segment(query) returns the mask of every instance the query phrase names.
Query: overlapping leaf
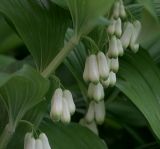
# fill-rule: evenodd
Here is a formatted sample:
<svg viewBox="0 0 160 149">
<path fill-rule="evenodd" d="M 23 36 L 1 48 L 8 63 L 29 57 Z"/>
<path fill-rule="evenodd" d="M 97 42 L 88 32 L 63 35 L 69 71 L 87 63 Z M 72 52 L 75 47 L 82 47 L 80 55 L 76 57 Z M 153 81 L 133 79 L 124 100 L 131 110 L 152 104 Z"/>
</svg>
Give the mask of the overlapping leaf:
<svg viewBox="0 0 160 149">
<path fill-rule="evenodd" d="M 48 88 L 48 81 L 42 78 L 34 69 L 29 66 L 25 65 L 21 70 L 11 75 L 2 73 L 0 75 L 0 100 L 2 100 L 7 111 L 9 116 L 9 122 L 14 125 L 13 127 L 17 125 L 18 122 L 24 115 L 28 110 L 43 100 L 43 97 L 46 92 Z"/>
<path fill-rule="evenodd" d="M 98 20 L 100 16 L 104 15 L 109 9 L 112 4 L 113 4 L 114 0 L 79 0 L 66 0 L 68 6 L 71 13 L 72 18 L 76 35 L 79 35 L 88 33 L 97 23 L 98 25 Z"/>
<path fill-rule="evenodd" d="M 2 12 L 7 18 L 11 23 L 18 33 L 31 53 L 36 63 L 37 67 L 39 71 L 43 71 L 46 67 L 56 55 L 63 46 L 64 36 L 67 26 L 68 28 L 69 13 L 48 0 L 33 0 L 35 1 L 29 0 L 0 0 L 0 12 Z"/>
<path fill-rule="evenodd" d="M 147 11 L 157 20 L 156 12 L 154 7 L 154 3 L 153 5 L 154 1 L 152 0 L 136 0 L 141 4 L 142 4 Z"/>
<path fill-rule="evenodd" d="M 83 127 L 78 124 L 70 123 L 72 124 L 66 125 L 60 123 L 56 123 L 46 122 L 42 124 L 40 129 L 41 131 L 46 133 L 47 135 L 52 149 L 107 149 L 107 147 L 105 143 L 101 139 L 88 129 Z M 8 149 L 12 148 L 21 149 L 23 148 L 24 142 L 24 136 L 27 130 L 26 127 L 26 125 L 21 125 L 16 132 L 8 147 Z M 18 144 L 17 145 L 17 140 L 20 143 Z"/>
<path fill-rule="evenodd" d="M 157 68 L 148 54 L 142 50 L 135 55 L 131 54 L 127 54 L 124 59 L 120 62 L 120 79 L 118 80 L 117 87 L 128 96 L 130 100 L 134 103 L 143 114 L 147 120 L 152 129 L 156 136 L 160 139 L 160 129 L 159 125 L 160 121 L 160 94 L 159 90 L 160 86 L 160 70 Z"/>
</svg>

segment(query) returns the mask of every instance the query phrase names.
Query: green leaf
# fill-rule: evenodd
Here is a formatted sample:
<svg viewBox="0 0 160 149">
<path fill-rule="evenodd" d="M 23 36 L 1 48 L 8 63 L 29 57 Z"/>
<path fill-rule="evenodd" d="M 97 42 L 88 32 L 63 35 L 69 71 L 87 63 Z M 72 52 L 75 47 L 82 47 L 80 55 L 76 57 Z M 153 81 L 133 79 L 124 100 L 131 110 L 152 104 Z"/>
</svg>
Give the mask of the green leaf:
<svg viewBox="0 0 160 149">
<path fill-rule="evenodd" d="M 2 55 L 0 55 L 0 72 L 2 72 L 6 67 L 15 62 L 15 60 L 13 58 Z"/>
<path fill-rule="evenodd" d="M 47 134 L 48 139 L 52 149 L 108 149 L 104 141 L 102 140 L 87 128 L 80 126 L 79 124 L 73 123 L 66 125 L 59 123 L 53 123 L 46 121 L 48 122 L 43 123 L 40 128 L 41 131 Z M 26 132 L 31 130 L 27 129 L 26 130 L 26 125 L 22 124 L 24 125 L 20 125 L 16 131 L 8 147 L 8 149 L 12 148 L 21 149 L 23 148 L 24 144 L 24 137 Z"/>
<path fill-rule="evenodd" d="M 104 15 L 109 9 L 112 5 L 114 1 L 114 0 L 79 0 L 66 0 L 67 3 L 71 14 L 74 26 L 75 32 L 75 34 L 78 36 L 82 36 L 80 35 L 88 33 L 97 23 L 98 25 L 98 20 L 100 16 Z"/>
<path fill-rule="evenodd" d="M 13 125 L 14 129 L 15 128 L 17 124 L 22 118 L 27 111 L 42 101 L 45 94 L 48 89 L 49 83 L 48 85 L 48 81 L 41 77 L 34 69 L 29 66 L 25 65 L 21 70 L 10 75 L 8 74 L 1 73 L 0 76 L 0 100 L 2 100 L 6 109 L 8 113 L 9 119 L 9 123 Z"/>
<path fill-rule="evenodd" d="M 0 17 L 0 53 L 5 53 L 12 49 L 12 50 L 17 47 L 21 45 L 22 45 L 22 41 L 13 31 L 6 22 L 2 16 L 1 14 Z"/>
<path fill-rule="evenodd" d="M 140 44 L 143 46 L 141 47 L 148 49 L 158 38 L 159 40 L 160 34 L 160 24 L 156 22 L 152 16 L 146 11 L 143 11 L 142 20 L 142 30 L 139 38 L 140 40 Z"/>
<path fill-rule="evenodd" d="M 44 1 L 38 0 L 34 1 L 30 0 L 14 0 L 14 2 L 11 0 L 0 0 L 0 12 L 2 12 L 12 24 L 24 42 L 34 59 L 36 63 L 37 67 L 39 71 L 43 71 L 57 54 L 63 46 L 64 42 L 64 37 L 66 30 L 68 26 L 68 22 L 70 19 L 68 11 L 64 10 L 48 0 L 42 0 Z"/>
<path fill-rule="evenodd" d="M 48 137 L 52 148 L 59 149 L 67 149 L 65 148 L 72 149 L 107 149 L 107 147 L 104 142 L 89 130 L 77 124 L 74 124 L 72 123 L 68 125 L 56 124 L 48 123 L 47 121 L 42 127 L 42 131 L 46 133 Z M 63 144 L 62 142 L 63 140 Z"/>
<path fill-rule="evenodd" d="M 66 0 L 50 0 L 52 1 L 58 5 L 62 7 L 67 8 Z"/>
<path fill-rule="evenodd" d="M 110 103 L 106 105 L 106 109 L 108 114 L 112 116 L 111 117 L 115 119 L 122 124 L 127 124 L 133 126 L 142 127 L 146 125 L 146 121 L 145 119 L 139 110 L 131 103 L 127 100 L 126 99 L 122 100 L 119 100 L 123 97 L 117 97 L 117 100 Z"/>
<path fill-rule="evenodd" d="M 119 75 L 120 73 L 120 79 L 118 80 L 117 87 L 125 94 L 129 97 L 129 98 L 137 107 L 142 113 L 145 117 L 153 131 L 156 136 L 160 139 L 160 129 L 159 125 L 160 121 L 160 94 L 159 90 L 160 86 L 160 71 L 153 62 L 149 55 L 145 52 L 145 51 L 141 50 L 136 54 L 134 55 L 130 53 L 125 56 L 120 62 L 121 65 Z"/>
<path fill-rule="evenodd" d="M 153 4 L 153 0 L 136 0 L 141 4 L 142 4 L 147 11 L 157 20 L 157 17 L 155 9 Z"/>
</svg>

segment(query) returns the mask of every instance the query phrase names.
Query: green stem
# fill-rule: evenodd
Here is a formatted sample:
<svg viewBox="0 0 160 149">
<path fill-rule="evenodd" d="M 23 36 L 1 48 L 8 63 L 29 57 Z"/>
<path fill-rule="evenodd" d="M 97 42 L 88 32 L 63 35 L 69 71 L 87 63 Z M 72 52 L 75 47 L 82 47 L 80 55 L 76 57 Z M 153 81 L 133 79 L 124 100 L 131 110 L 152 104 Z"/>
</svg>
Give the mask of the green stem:
<svg viewBox="0 0 160 149">
<path fill-rule="evenodd" d="M 58 67 L 68 54 L 78 43 L 79 42 L 79 38 L 77 36 L 73 36 L 65 45 L 62 49 L 58 54 L 51 62 L 47 67 L 41 74 L 42 76 L 46 78 L 49 77 L 50 74 L 55 71 L 57 67 Z"/>
<path fill-rule="evenodd" d="M 4 130 L 3 131 L 3 132 L 0 137 L 0 149 L 6 149 L 7 146 L 10 140 L 11 139 L 14 132 L 14 129 L 11 125 L 7 124 Z"/>
</svg>

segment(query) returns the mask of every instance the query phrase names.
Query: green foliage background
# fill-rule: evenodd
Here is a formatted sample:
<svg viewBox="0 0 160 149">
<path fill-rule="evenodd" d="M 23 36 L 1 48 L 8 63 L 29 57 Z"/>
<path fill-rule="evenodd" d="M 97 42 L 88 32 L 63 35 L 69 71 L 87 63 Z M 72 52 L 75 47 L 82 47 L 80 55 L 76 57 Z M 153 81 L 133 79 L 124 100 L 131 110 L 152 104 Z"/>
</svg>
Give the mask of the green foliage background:
<svg viewBox="0 0 160 149">
<path fill-rule="evenodd" d="M 78 124 L 79 119 L 83 116 L 87 108 L 88 104 L 86 96 L 87 87 L 82 78 L 85 59 L 87 55 L 87 49 L 92 47 L 86 42 L 83 37 L 88 35 L 97 45 L 100 50 L 104 50 L 104 45 L 106 41 L 105 29 L 108 24 L 106 16 L 115 0 L 16 0 L 0 0 L 0 96 L 0 133 L 2 133 L 7 123 L 10 124 L 15 132 L 9 141 L 7 148 L 9 149 L 13 148 L 22 149 L 24 136 L 26 132 L 31 131 L 31 128 L 24 122 L 28 121 L 34 124 L 35 128 L 44 132 L 48 135 L 51 146 L 56 149 L 72 148 L 83 149 L 107 149 L 105 148 L 115 149 L 119 148 L 126 149 L 156 149 L 160 148 L 159 142 L 160 138 L 160 62 L 160 26 L 159 22 L 160 12 L 160 4 L 159 0 L 125 0 L 126 9 L 129 15 L 129 19 L 140 19 L 143 27 L 141 35 L 139 39 L 141 46 L 140 51 L 136 54 L 126 51 L 125 56 L 120 59 L 120 70 L 118 74 L 118 80 L 116 87 L 105 90 L 106 119 L 103 125 L 98 127 L 100 134 L 100 138 L 87 129 Z M 49 113 L 51 96 L 58 85 L 55 75 L 60 79 L 63 86 L 73 92 L 77 109 L 76 114 L 72 117 L 72 124 L 66 125 L 59 123 L 52 123 L 49 118 Z"/>
</svg>

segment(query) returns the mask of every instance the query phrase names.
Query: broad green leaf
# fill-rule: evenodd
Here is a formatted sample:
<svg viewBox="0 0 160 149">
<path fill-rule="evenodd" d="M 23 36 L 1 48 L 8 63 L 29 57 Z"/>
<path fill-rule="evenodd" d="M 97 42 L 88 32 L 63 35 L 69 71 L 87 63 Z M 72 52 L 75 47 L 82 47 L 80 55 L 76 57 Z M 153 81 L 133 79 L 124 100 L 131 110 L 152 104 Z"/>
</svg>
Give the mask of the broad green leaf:
<svg viewBox="0 0 160 149">
<path fill-rule="evenodd" d="M 79 0 L 66 0 L 68 6 L 72 17 L 75 33 L 78 36 L 82 36 L 80 35 L 88 33 L 97 23 L 98 25 L 98 20 L 100 16 L 104 15 L 109 9 L 112 5 L 114 1 L 114 0 Z"/>
<path fill-rule="evenodd" d="M 1 72 L 9 65 L 15 62 L 15 60 L 13 58 L 2 55 L 0 55 L 0 72 Z"/>
<path fill-rule="evenodd" d="M 84 45 L 82 42 L 79 42 L 79 43 L 70 53 L 65 60 L 64 63 L 72 74 L 76 80 L 80 89 L 83 94 L 85 99 L 86 99 L 85 94 L 86 96 L 86 86 L 82 76 L 83 76 L 83 72 L 85 63 L 86 55 L 87 55 L 85 46 Z M 68 30 L 66 34 L 65 40 L 67 41 L 71 38 L 74 33 L 73 34 L 73 30 L 69 29 Z"/>
<path fill-rule="evenodd" d="M 42 101 L 45 94 L 48 88 L 48 81 L 41 77 L 34 69 L 29 66 L 25 65 L 22 69 L 10 75 L 11 74 L 0 74 L 0 100 L 2 100 L 6 109 L 8 113 L 9 119 L 9 123 L 13 124 L 13 127 L 17 127 L 16 126 L 20 119 L 22 119 L 22 118 L 27 111 Z"/>
<path fill-rule="evenodd" d="M 122 97 L 117 97 L 117 100 L 114 101 L 106 105 L 107 114 L 111 115 L 111 117 L 112 117 L 119 123 L 123 125 L 123 124 L 133 126 L 142 127 L 146 125 L 146 121 L 145 119 L 139 110 L 131 103 L 129 101 L 125 99 L 126 100 L 121 100 Z"/>
<path fill-rule="evenodd" d="M 14 32 L 9 26 L 1 15 L 0 16 L 0 53 L 5 53 L 12 49 L 17 47 L 23 44 L 22 41 Z"/>
<path fill-rule="evenodd" d="M 153 4 L 153 0 L 136 0 L 141 4 L 142 4 L 147 11 L 157 20 L 156 12 Z"/>
<path fill-rule="evenodd" d="M 146 11 L 143 11 L 142 22 L 142 29 L 139 39 L 140 39 L 140 43 L 143 47 L 147 49 L 158 39 L 159 39 L 160 35 L 160 24 L 156 22 L 152 16 Z"/>
<path fill-rule="evenodd" d="M 62 7 L 67 8 L 66 0 L 50 0 L 52 1 L 58 5 Z"/>
<path fill-rule="evenodd" d="M 54 123 L 54 124 L 50 122 L 46 122 L 41 125 L 40 130 L 45 133 L 46 133 L 50 143 L 52 149 L 107 149 L 107 147 L 104 141 L 102 140 L 92 132 L 88 129 L 77 124 L 73 123 L 66 125 L 59 123 Z M 16 131 L 8 147 L 8 149 L 12 148 L 21 149 L 23 148 L 24 144 L 24 138 L 26 131 L 31 131 L 28 129 L 26 129 L 27 125 L 21 125 Z M 17 143 L 18 140 L 18 145 Z"/>
<path fill-rule="evenodd" d="M 53 3 L 47 0 L 42 0 L 44 1 L 38 0 L 34 1 L 30 0 L 13 0 L 6 0 L 0 0 L 0 12 L 2 12 L 12 24 L 16 30 L 19 35 L 22 39 L 33 57 L 36 63 L 37 67 L 39 71 L 43 71 L 57 54 L 63 46 L 65 33 L 68 26 L 68 20 L 70 20 L 69 13 L 65 10 L 59 7 Z"/>
<path fill-rule="evenodd" d="M 107 149 L 107 147 L 104 142 L 89 130 L 77 124 L 62 125 L 63 124 L 54 124 L 47 122 L 42 127 L 42 131 L 46 133 L 48 137 L 52 148 L 59 149 L 67 149 L 65 148 L 72 149 L 93 149 Z M 63 139 L 63 144 L 62 142 Z"/>
<path fill-rule="evenodd" d="M 142 113 L 145 117 L 153 131 L 156 136 L 160 139 L 160 129 L 159 125 L 160 121 L 160 94 L 159 90 L 160 86 L 160 71 L 153 62 L 149 55 L 144 51 L 140 50 L 137 54 L 133 55 L 133 53 L 130 53 L 125 56 L 120 62 L 120 69 L 119 76 L 120 74 L 120 79 L 118 79 L 117 87 L 125 94 L 129 97 L 129 98 L 137 107 Z"/>
</svg>

